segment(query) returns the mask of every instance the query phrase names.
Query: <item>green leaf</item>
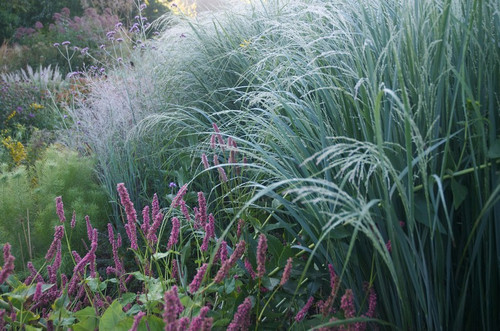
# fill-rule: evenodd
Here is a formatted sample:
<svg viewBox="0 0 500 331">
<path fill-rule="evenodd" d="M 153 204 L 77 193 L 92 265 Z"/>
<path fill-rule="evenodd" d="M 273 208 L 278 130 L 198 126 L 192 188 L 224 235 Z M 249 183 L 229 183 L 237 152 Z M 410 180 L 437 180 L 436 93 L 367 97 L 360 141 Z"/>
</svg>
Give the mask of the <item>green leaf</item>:
<svg viewBox="0 0 500 331">
<path fill-rule="evenodd" d="M 279 283 L 280 281 L 280 279 L 276 278 L 272 278 L 264 277 L 262 280 L 262 285 L 269 290 L 273 290 Z"/>
<path fill-rule="evenodd" d="M 24 328 L 24 330 L 29 331 L 40 331 L 43 329 L 41 328 L 37 328 L 29 325 L 25 325 Z"/>
<path fill-rule="evenodd" d="M 136 298 L 136 294 L 134 293 L 128 292 L 124 294 L 123 294 L 119 301 L 122 306 L 126 306 L 127 304 L 132 303 Z"/>
<path fill-rule="evenodd" d="M 98 323 L 98 317 L 96 316 L 95 309 L 92 307 L 87 307 L 83 309 L 74 313 L 73 316 L 76 317 L 79 321 L 79 323 L 73 325 L 72 327 L 73 331 L 78 331 L 93 330 L 97 327 Z"/>
<path fill-rule="evenodd" d="M 141 331 L 160 330 L 164 330 L 165 326 L 165 324 L 162 319 L 156 316 L 146 316 L 140 322 L 138 330 Z M 149 328 L 147 327 L 146 322 L 147 321 Z"/>
<path fill-rule="evenodd" d="M 488 151 L 488 156 L 491 160 L 492 159 L 500 158 L 500 140 L 498 139 L 493 142 Z"/>
<path fill-rule="evenodd" d="M 229 281 L 226 281 L 224 284 L 225 288 L 225 292 L 228 294 L 231 294 L 235 289 L 235 281 L 234 277 L 231 277 Z"/>
<path fill-rule="evenodd" d="M 463 185 L 456 181 L 456 180 L 452 179 L 451 182 L 451 186 L 453 197 L 453 203 L 455 210 L 458 209 L 463 202 L 466 198 L 468 191 L 467 187 Z"/>
<path fill-rule="evenodd" d="M 118 301 L 114 301 L 108 308 L 104 313 L 101 318 L 99 324 L 99 330 L 110 330 L 117 331 L 122 330 L 126 331 L 129 328 L 123 328 L 121 329 L 117 327 L 123 320 L 127 319 L 127 315 L 123 311 L 123 307 Z"/>
<path fill-rule="evenodd" d="M 232 320 L 228 318 L 224 318 L 222 319 L 218 319 L 213 323 L 213 327 L 224 327 L 228 326 L 231 321 Z"/>
<path fill-rule="evenodd" d="M 172 250 L 169 250 L 169 251 L 161 253 L 162 252 L 158 252 L 152 255 L 153 259 L 157 260 L 168 257 L 169 255 L 173 254 L 180 255 L 180 253 L 176 251 Z"/>
</svg>

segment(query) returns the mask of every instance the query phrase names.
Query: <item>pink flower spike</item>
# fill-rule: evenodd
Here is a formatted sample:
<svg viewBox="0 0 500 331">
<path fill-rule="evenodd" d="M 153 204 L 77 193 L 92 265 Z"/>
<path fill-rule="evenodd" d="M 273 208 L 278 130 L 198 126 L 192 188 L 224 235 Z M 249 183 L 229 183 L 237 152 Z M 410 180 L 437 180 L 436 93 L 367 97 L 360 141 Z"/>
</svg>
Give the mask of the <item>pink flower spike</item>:
<svg viewBox="0 0 500 331">
<path fill-rule="evenodd" d="M 131 247 L 134 251 L 138 249 L 136 231 L 137 215 L 132 202 L 130 199 L 129 195 L 124 183 L 120 183 L 116 186 L 121 200 L 121 204 L 124 206 L 127 217 L 128 222 L 126 226 L 126 231 L 131 243 Z"/>
<path fill-rule="evenodd" d="M 213 149 L 215 149 L 216 145 L 215 147 L 215 142 L 216 138 L 215 135 L 211 135 L 210 143 L 210 147 Z"/>
<path fill-rule="evenodd" d="M 180 223 L 177 217 L 173 217 L 172 220 L 172 228 L 168 244 L 167 245 L 167 249 L 170 250 L 174 244 L 175 245 L 178 241 L 178 240 L 180 229 Z"/>
<path fill-rule="evenodd" d="M 354 318 L 355 316 L 355 311 L 353 294 L 352 289 L 346 289 L 345 294 L 342 296 L 341 301 L 341 308 L 344 312 L 345 319 L 346 318 Z"/>
<path fill-rule="evenodd" d="M 188 209 L 185 201 L 183 200 L 181 200 L 180 205 L 181 211 L 187 221 L 189 222 L 191 221 L 191 217 L 190 217 Z"/>
<path fill-rule="evenodd" d="M 289 259 L 288 257 L 287 263 L 284 269 L 282 277 L 280 281 L 279 285 L 282 286 L 287 282 L 290 276 L 291 271 L 292 267 L 292 257 L 290 257 Z"/>
<path fill-rule="evenodd" d="M 70 224 L 71 228 L 75 228 L 76 224 L 76 211 L 73 211 L 72 219 L 71 220 Z"/>
<path fill-rule="evenodd" d="M 137 331 L 140 321 L 146 314 L 146 313 L 141 311 L 135 316 L 134 317 L 134 321 L 132 326 L 130 330 L 129 328 L 129 331 Z"/>
<path fill-rule="evenodd" d="M 87 230 L 87 233 L 89 241 L 92 241 L 93 229 L 91 225 L 89 216 L 87 215 L 86 214 L 85 218 Z"/>
<path fill-rule="evenodd" d="M 198 192 L 198 202 L 199 206 L 198 208 L 198 212 L 199 218 L 198 216 L 199 226 L 205 228 L 207 220 L 207 209 L 206 200 L 204 196 L 203 192 Z"/>
<path fill-rule="evenodd" d="M 60 195 L 58 198 L 57 196 L 55 200 L 56 202 L 56 212 L 59 218 L 61 223 L 64 223 L 66 220 L 64 213 L 62 198 Z"/>
<path fill-rule="evenodd" d="M 147 236 L 147 235 L 149 231 L 150 223 L 149 210 L 149 206 L 145 206 L 142 212 L 143 220 L 141 227 L 142 232 Z"/>
<path fill-rule="evenodd" d="M 186 183 L 180 188 L 177 194 L 173 200 L 171 206 L 173 208 L 177 208 L 175 207 L 179 206 L 180 202 L 183 198 L 187 191 L 187 188 L 188 184 Z"/>
<path fill-rule="evenodd" d="M 312 296 L 308 299 L 308 300 L 306 304 L 304 306 L 295 317 L 295 321 L 298 322 L 300 322 L 305 316 L 312 305 L 314 300 Z"/>
<path fill-rule="evenodd" d="M 216 134 L 217 139 L 220 146 L 222 150 L 223 152 L 224 150 L 225 143 L 224 141 L 221 134 L 220 135 L 220 131 L 218 127 L 215 123 L 212 123 L 212 125 Z"/>
<path fill-rule="evenodd" d="M 201 308 L 200 311 L 199 315 L 193 319 L 189 328 L 188 331 L 198 331 L 203 328 L 203 324 L 207 313 L 208 313 L 209 309 L 209 307 L 205 306 Z"/>
<path fill-rule="evenodd" d="M 205 170 L 209 168 L 210 167 L 207 157 L 205 153 L 203 153 L 201 159 L 202 157 L 202 162 Z"/>
<path fill-rule="evenodd" d="M 259 237 L 258 245 L 257 250 L 257 277 L 262 278 L 264 275 L 266 271 L 265 266 L 266 259 L 267 243 L 267 239 L 265 235 L 261 234 Z"/>
<path fill-rule="evenodd" d="M 200 287 L 205 274 L 207 269 L 208 265 L 209 264 L 205 263 L 198 269 L 197 273 L 193 279 L 194 280 L 190 283 L 189 288 L 190 293 L 195 294 L 193 293 L 197 292 Z"/>
<path fill-rule="evenodd" d="M 245 268 L 246 268 L 250 275 L 253 280 L 256 278 L 256 274 L 250 262 L 246 257 L 244 263 L 245 264 Z"/>
<path fill-rule="evenodd" d="M 1 270 L 0 271 L 0 284 L 4 283 L 6 281 L 10 274 L 12 274 L 14 270 L 14 265 L 15 257 L 11 255 L 10 250 L 11 250 L 11 246 L 8 242 L 3 246 L 3 250 L 4 264 Z"/>
<path fill-rule="evenodd" d="M 232 321 L 229 325 L 227 329 L 229 331 L 233 331 L 240 330 L 245 331 L 249 329 L 250 325 L 250 316 L 252 305 L 252 303 L 249 297 L 247 297 L 242 304 L 239 305 L 237 311 L 234 316 Z"/>
<path fill-rule="evenodd" d="M 58 244 L 61 240 L 64 234 L 64 226 L 62 225 L 60 226 L 56 226 L 53 240 L 46 254 L 45 258 L 47 262 L 51 260 L 53 257 L 56 251 Z"/>
<path fill-rule="evenodd" d="M 238 240 L 241 236 L 244 225 L 244 221 L 243 219 L 239 219 L 238 221 L 237 230 L 237 238 Z"/>
<path fill-rule="evenodd" d="M 208 246 L 210 239 L 215 237 L 215 231 L 214 218 L 212 214 L 210 214 L 208 218 L 209 218 L 209 222 L 206 224 L 205 229 L 206 232 L 201 248 L 202 251 L 206 251 L 208 250 Z"/>
</svg>

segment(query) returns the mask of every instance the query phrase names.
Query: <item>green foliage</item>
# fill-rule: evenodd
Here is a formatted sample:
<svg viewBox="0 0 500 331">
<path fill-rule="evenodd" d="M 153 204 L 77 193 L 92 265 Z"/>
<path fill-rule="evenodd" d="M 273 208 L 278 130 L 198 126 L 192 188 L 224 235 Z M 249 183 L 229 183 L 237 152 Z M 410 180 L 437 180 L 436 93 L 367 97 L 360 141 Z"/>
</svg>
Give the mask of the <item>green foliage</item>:
<svg viewBox="0 0 500 331">
<path fill-rule="evenodd" d="M 71 220 L 73 211 L 75 211 L 77 220 L 75 229 L 67 228 L 69 241 L 74 249 L 83 250 L 84 246 L 80 238 L 86 237 L 86 226 L 84 216 L 89 214 L 92 225 L 99 229 L 104 229 L 108 216 L 108 208 L 105 194 L 96 182 L 93 166 L 95 162 L 89 158 L 82 157 L 75 153 L 60 147 L 53 146 L 45 152 L 43 158 L 37 161 L 31 170 L 27 171 L 24 167 L 18 167 L 11 172 L 4 170 L 1 175 L 2 186 L 0 191 L 1 207 L 0 224 L 2 228 L 0 240 L 4 242 L 11 242 L 13 246 L 13 254 L 19 257 L 16 262 L 23 270 L 28 260 L 43 257 L 53 239 L 53 229 L 59 222 L 56 212 L 54 197 L 63 196 L 67 222 Z"/>
</svg>

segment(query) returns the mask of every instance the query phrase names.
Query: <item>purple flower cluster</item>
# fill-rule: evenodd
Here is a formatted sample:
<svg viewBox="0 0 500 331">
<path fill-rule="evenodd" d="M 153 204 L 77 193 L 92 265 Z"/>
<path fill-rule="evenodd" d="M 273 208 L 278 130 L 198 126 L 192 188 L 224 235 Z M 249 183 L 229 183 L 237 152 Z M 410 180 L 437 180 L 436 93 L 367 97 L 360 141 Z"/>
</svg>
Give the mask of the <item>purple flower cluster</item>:
<svg viewBox="0 0 500 331">
<path fill-rule="evenodd" d="M 195 294 L 193 293 L 197 292 L 200 287 L 200 286 L 205 274 L 209 264 L 205 263 L 198 269 L 197 273 L 192 281 L 189 286 L 189 289 L 190 293 Z"/>
<path fill-rule="evenodd" d="M 222 241 L 217 251 L 215 256 L 214 261 L 215 262 L 219 260 L 221 261 L 221 264 L 224 264 L 225 260 L 226 261 L 228 253 L 227 250 L 227 243 L 226 241 Z"/>
<path fill-rule="evenodd" d="M 215 224 L 214 218 L 212 214 L 210 214 L 208 218 L 209 220 L 205 227 L 205 235 L 201 248 L 202 251 L 206 251 L 208 250 L 208 246 L 210 239 L 215 237 Z"/>
<path fill-rule="evenodd" d="M 290 277 L 290 275 L 292 267 L 292 260 L 294 260 L 290 257 L 289 259 L 288 257 L 287 263 L 284 269 L 279 285 L 282 286 L 287 282 Z"/>
<path fill-rule="evenodd" d="M 249 273 L 251 278 L 254 280 L 257 276 L 253 268 L 251 262 L 247 259 L 249 258 L 245 258 L 244 265 L 245 263 L 245 267 Z"/>
<path fill-rule="evenodd" d="M 232 321 L 229 325 L 227 329 L 229 331 L 235 331 L 239 330 L 244 331 L 248 330 L 250 326 L 250 316 L 252 305 L 252 303 L 249 297 L 247 297 L 242 304 L 239 305 L 237 311 L 234 316 Z"/>
<path fill-rule="evenodd" d="M 117 185 L 117 189 L 121 200 L 121 204 L 124 206 L 128 223 L 124 225 L 128 236 L 131 243 L 131 247 L 134 251 L 138 249 L 137 242 L 136 228 L 137 216 L 134 206 L 130 198 L 127 190 L 123 182 Z"/>
<path fill-rule="evenodd" d="M 237 245 L 230 257 L 229 259 L 224 262 L 215 277 L 214 280 L 215 283 L 220 283 L 225 277 L 226 279 L 227 274 L 229 271 L 236 263 L 241 257 L 244 253 L 246 244 L 245 241 L 240 241 Z"/>
<path fill-rule="evenodd" d="M 62 198 L 63 197 L 59 196 L 55 198 L 56 202 L 56 212 L 59 218 L 61 223 L 64 223 L 66 220 L 64 213 Z"/>
<path fill-rule="evenodd" d="M 171 206 L 173 208 L 175 208 L 179 206 L 180 202 L 183 198 L 187 191 L 187 188 L 188 184 L 184 184 L 179 190 L 177 194 L 173 200 Z"/>
<path fill-rule="evenodd" d="M 305 316 L 312 305 L 314 301 L 313 297 L 311 296 L 303 307 L 297 314 L 295 317 L 295 321 L 298 322 L 300 322 Z"/>
<path fill-rule="evenodd" d="M 266 260 L 267 244 L 267 239 L 265 235 L 264 234 L 260 234 L 258 243 L 257 252 L 257 277 L 262 278 L 264 275 L 266 271 L 265 264 Z"/>
<path fill-rule="evenodd" d="M 11 250 L 11 246 L 8 242 L 3 246 L 3 250 L 4 264 L 1 270 L 0 271 L 0 284 L 4 283 L 12 272 L 14 271 L 14 265 L 15 257 L 11 255 L 10 250 Z"/>
<path fill-rule="evenodd" d="M 51 260 L 52 259 L 61 240 L 64 234 L 64 226 L 62 225 L 60 226 L 56 226 L 53 240 L 46 254 L 45 259 L 47 262 Z"/>
<path fill-rule="evenodd" d="M 173 217 L 172 220 L 172 228 L 169 240 L 167 246 L 167 248 L 168 250 L 172 248 L 178 241 L 180 230 L 180 223 L 177 217 Z"/>
</svg>

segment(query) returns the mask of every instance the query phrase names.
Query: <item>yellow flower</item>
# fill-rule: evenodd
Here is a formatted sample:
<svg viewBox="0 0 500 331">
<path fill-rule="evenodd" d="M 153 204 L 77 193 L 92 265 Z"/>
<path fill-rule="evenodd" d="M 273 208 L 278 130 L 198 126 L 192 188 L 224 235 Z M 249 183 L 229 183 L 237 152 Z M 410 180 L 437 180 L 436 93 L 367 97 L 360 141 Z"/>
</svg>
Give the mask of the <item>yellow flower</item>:
<svg viewBox="0 0 500 331">
<path fill-rule="evenodd" d="M 239 46 L 243 48 L 244 48 L 250 45 L 251 42 L 247 40 L 243 40 L 243 41 Z"/>
<path fill-rule="evenodd" d="M 9 153 L 13 160 L 16 165 L 18 165 L 24 160 L 27 158 L 27 154 L 23 144 L 21 142 L 13 140 L 10 136 L 7 137 L 2 139 L 2 143 L 9 152 Z"/>
<path fill-rule="evenodd" d="M 44 107 L 44 106 L 37 103 L 32 103 L 31 105 L 30 103 L 30 108 L 34 109 L 32 110 L 37 110 L 45 108 Z"/>
<path fill-rule="evenodd" d="M 6 118 L 5 122 L 7 122 L 13 118 L 16 114 L 17 113 L 15 110 Z"/>
</svg>

